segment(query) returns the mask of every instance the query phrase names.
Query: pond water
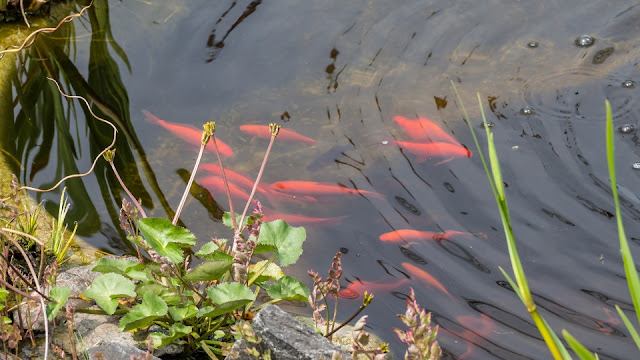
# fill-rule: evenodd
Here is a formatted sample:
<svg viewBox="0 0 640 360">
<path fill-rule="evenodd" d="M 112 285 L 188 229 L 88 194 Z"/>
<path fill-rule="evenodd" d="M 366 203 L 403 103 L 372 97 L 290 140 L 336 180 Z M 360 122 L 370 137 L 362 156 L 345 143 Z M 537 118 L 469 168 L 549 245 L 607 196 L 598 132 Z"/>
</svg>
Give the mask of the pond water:
<svg viewBox="0 0 640 360">
<path fill-rule="evenodd" d="M 497 267 L 511 270 L 499 215 L 482 164 L 449 81 L 453 80 L 459 89 L 482 145 L 486 144 L 475 93 L 479 92 L 494 132 L 520 255 L 541 313 L 555 330 L 566 329 L 604 359 L 631 359 L 638 351 L 615 313 L 615 304 L 633 314 L 620 256 L 604 148 L 604 100 L 611 100 L 615 126 L 631 125 L 615 135 L 616 155 L 625 226 L 637 259 L 640 236 L 640 186 L 634 162 L 640 162 L 637 95 L 640 9 L 634 1 L 419 1 L 415 0 L 233 1 L 96 1 L 97 10 L 74 22 L 75 36 L 66 52 L 64 33 L 37 41 L 38 55 L 63 69 L 52 73 L 65 79 L 74 92 L 81 89 L 122 122 L 117 156 L 122 174 L 151 217 L 173 216 L 197 151 L 166 129 L 144 120 L 143 109 L 168 122 L 198 126 L 216 120 L 216 136 L 231 147 L 235 155 L 222 158 L 226 167 L 255 178 L 268 142 L 240 131 L 240 125 L 276 123 L 316 140 L 312 143 L 276 141 L 263 177 L 264 182 L 307 181 L 337 184 L 381 194 L 318 196 L 316 203 L 301 198 L 263 203 L 276 212 L 333 220 L 305 224 L 308 236 L 301 260 L 287 271 L 310 283 L 305 271 L 313 268 L 325 277 L 335 252 L 343 252 L 344 288 L 351 282 L 375 283 L 351 288 L 372 291 L 376 297 L 366 312 L 371 330 L 390 342 L 392 351 L 399 357 L 406 351 L 390 329 L 403 326 L 395 315 L 404 312 L 404 299 L 412 286 L 420 304 L 433 313 L 446 359 L 544 359 L 550 357 L 531 319 Z M 93 158 L 110 140 L 110 129 L 85 122 L 86 113 L 59 100 L 61 108 L 37 102 L 31 115 L 25 102 L 16 107 L 16 125 L 26 116 L 45 120 L 47 111 L 72 114 L 36 135 L 22 135 L 6 149 L 22 162 L 21 181 L 44 188 L 76 169 L 88 169 Z M 80 221 L 79 233 L 95 246 L 113 253 L 132 253 L 118 228 L 117 213 L 123 194 L 104 163 L 89 177 L 70 183 L 73 206 L 69 219 Z M 474 155 L 427 159 L 395 141 L 412 141 L 393 118 L 429 118 Z M 214 194 L 213 201 L 207 197 L 190 197 L 180 220 L 204 243 L 212 236 L 227 237 L 230 231 L 220 222 L 221 209 L 228 209 L 224 194 Z M 446 239 L 382 241 L 380 235 L 402 229 L 436 232 L 459 231 Z M 359 307 L 361 299 L 341 299 L 340 316 L 344 319 Z M 38 58 L 32 53 L 19 78 L 25 85 Z M 441 285 L 422 279 L 411 266 L 427 273 Z M 290 304 L 292 310 L 309 314 L 309 306 Z M 56 209 L 57 194 L 48 194 L 51 209 Z M 209 152 L 204 161 L 212 164 L 216 157 Z"/>
</svg>

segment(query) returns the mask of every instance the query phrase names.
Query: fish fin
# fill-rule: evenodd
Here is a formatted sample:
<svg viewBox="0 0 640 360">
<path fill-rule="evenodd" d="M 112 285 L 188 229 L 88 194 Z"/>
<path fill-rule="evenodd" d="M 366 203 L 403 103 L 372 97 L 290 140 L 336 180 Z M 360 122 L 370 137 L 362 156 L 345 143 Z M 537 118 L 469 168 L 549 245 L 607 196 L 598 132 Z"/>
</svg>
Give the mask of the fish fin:
<svg viewBox="0 0 640 360">
<path fill-rule="evenodd" d="M 454 157 L 450 157 L 452 158 L 446 159 L 435 164 L 433 165 L 436 166 L 437 166 L 448 162 L 454 159 Z"/>
<path fill-rule="evenodd" d="M 142 111 L 145 116 L 146 121 L 151 123 L 154 124 L 161 124 L 163 121 L 148 111 L 146 110 L 142 110 Z"/>
<path fill-rule="evenodd" d="M 412 246 L 418 244 L 417 242 L 408 242 L 408 243 L 401 246 L 402 248 L 407 249 Z"/>
</svg>

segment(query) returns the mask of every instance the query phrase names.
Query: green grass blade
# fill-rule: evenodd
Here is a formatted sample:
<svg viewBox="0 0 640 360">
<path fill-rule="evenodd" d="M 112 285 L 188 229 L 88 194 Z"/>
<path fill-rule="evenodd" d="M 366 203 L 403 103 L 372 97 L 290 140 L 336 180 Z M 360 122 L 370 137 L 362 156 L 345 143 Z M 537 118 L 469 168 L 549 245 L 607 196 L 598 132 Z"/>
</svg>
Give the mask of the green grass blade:
<svg viewBox="0 0 640 360">
<path fill-rule="evenodd" d="M 549 331 L 552 337 L 554 342 L 560 353 L 563 360 L 571 360 L 572 358 L 568 351 L 564 345 L 556 334 L 551 328 L 551 327 L 544 318 L 540 317 L 544 325 Z"/>
<path fill-rule="evenodd" d="M 557 348 L 562 359 L 571 359 L 571 357 L 566 349 L 560 340 L 557 335 L 543 317 L 539 315 L 536 310 L 535 316 L 533 312 L 531 315 L 539 329 L 544 338 L 544 332 L 548 333 L 548 336 L 553 342 Z M 518 286 L 503 268 L 499 267 L 500 270 L 511 286 L 524 304 L 526 303 L 523 298 L 520 290 Z M 541 329 L 540 323 L 544 329 L 545 330 Z"/>
<path fill-rule="evenodd" d="M 455 85 L 453 81 L 450 81 L 456 95 L 458 102 L 459 103 L 465 119 L 472 135 L 477 151 L 483 165 L 485 171 L 487 175 L 490 185 L 495 197 L 498 198 L 497 194 L 493 180 L 491 176 L 489 176 L 490 172 L 484 156 L 481 147 L 474 130 L 472 123 L 460 96 Z"/>
<path fill-rule="evenodd" d="M 548 348 L 555 359 L 571 359 L 567 351 L 554 332 L 538 312 L 530 292 L 526 278 L 515 244 L 515 240 L 512 229 L 508 207 L 506 199 L 500 166 L 492 134 L 487 123 L 479 93 L 478 99 L 485 129 L 487 135 L 488 149 L 490 161 L 491 161 L 489 170 L 469 117 L 453 81 L 451 83 L 464 114 L 465 118 L 470 129 L 480 157 L 491 186 L 501 217 L 508 246 L 510 259 L 516 280 L 515 282 L 503 272 L 527 309 L 539 330 Z"/>
<path fill-rule="evenodd" d="M 563 335 L 574 352 L 583 360 L 595 360 L 598 358 L 581 344 L 571 335 L 565 330 L 563 330 Z"/>
<path fill-rule="evenodd" d="M 617 188 L 615 160 L 615 153 L 613 123 L 611 108 L 609 101 L 607 99 L 606 104 L 606 143 L 607 159 L 610 178 L 615 207 L 618 232 L 625 273 L 631 296 L 639 323 L 640 321 L 640 282 L 627 240 L 623 225 Z"/>
<path fill-rule="evenodd" d="M 639 336 L 637 331 L 628 318 L 622 311 L 619 307 L 620 306 L 616 305 L 616 309 L 617 311 L 631 335 L 635 343 L 639 350 L 640 350 L 640 336 Z"/>
<path fill-rule="evenodd" d="M 514 290 L 514 291 L 519 297 L 522 302 L 525 303 L 524 299 L 523 298 L 519 287 L 503 268 L 499 266 L 499 269 L 502 273 L 505 278 L 506 278 L 510 285 Z"/>
</svg>

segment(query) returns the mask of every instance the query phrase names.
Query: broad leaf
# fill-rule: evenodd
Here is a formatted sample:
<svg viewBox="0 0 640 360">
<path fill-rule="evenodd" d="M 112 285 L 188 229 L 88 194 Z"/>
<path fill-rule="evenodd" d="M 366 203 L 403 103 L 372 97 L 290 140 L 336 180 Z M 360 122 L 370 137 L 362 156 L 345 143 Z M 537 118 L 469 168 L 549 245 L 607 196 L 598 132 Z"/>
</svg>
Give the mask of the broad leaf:
<svg viewBox="0 0 640 360">
<path fill-rule="evenodd" d="M 255 283 L 262 283 L 271 280 L 278 281 L 284 274 L 279 266 L 276 264 L 267 260 L 263 260 L 257 263 L 249 265 L 249 274 L 248 276 L 250 280 L 255 274 L 257 272 L 262 270 L 262 272 L 254 282 Z M 265 269 L 262 268 L 268 263 Z"/>
<path fill-rule="evenodd" d="M 160 218 L 146 218 L 138 221 L 139 229 L 147 242 L 160 256 L 168 257 L 175 265 L 184 261 L 184 256 L 181 248 L 194 246 L 196 243 L 196 237 L 188 230 L 174 225 L 166 219 Z"/>
<path fill-rule="evenodd" d="M 232 301 L 215 306 L 208 306 L 199 310 L 197 314 L 197 318 L 208 317 L 216 317 L 227 314 L 232 312 L 238 308 L 248 304 L 251 300 L 239 300 L 235 301 Z"/>
<path fill-rule="evenodd" d="M 290 300 L 297 300 L 307 302 L 309 295 L 309 290 L 302 282 L 295 278 L 288 276 L 284 276 L 275 283 L 270 286 L 267 291 L 268 295 L 273 299 Z"/>
<path fill-rule="evenodd" d="M 254 294 L 250 288 L 239 283 L 224 283 L 216 286 L 212 286 L 207 289 L 207 293 L 216 306 L 210 306 L 200 309 L 197 315 L 199 317 L 214 317 L 228 313 L 255 300 Z"/>
<path fill-rule="evenodd" d="M 199 251 L 195 253 L 196 256 L 203 257 L 209 255 L 215 251 L 220 247 L 211 241 L 210 241 L 203 245 Z"/>
<path fill-rule="evenodd" d="M 154 279 L 150 269 L 142 264 L 138 264 L 134 266 L 127 269 L 125 275 L 131 279 L 140 281 L 144 282 L 149 281 L 153 281 Z"/>
<path fill-rule="evenodd" d="M 129 269 L 137 265 L 141 265 L 138 263 L 140 262 L 123 259 L 119 259 L 107 258 L 103 257 L 96 262 L 91 271 L 103 273 L 116 273 L 128 277 L 126 273 Z"/>
<path fill-rule="evenodd" d="M 0 310 L 4 309 L 4 305 L 6 297 L 9 293 L 9 291 L 3 288 L 0 288 Z"/>
<path fill-rule="evenodd" d="M 47 304 L 46 308 L 46 312 L 48 321 L 52 321 L 56 317 L 58 312 L 65 304 L 69 296 L 71 291 L 69 287 L 55 286 L 50 291 L 50 296 L 54 301 Z"/>
<path fill-rule="evenodd" d="M 169 305 L 184 304 L 181 296 L 177 295 L 166 287 L 160 284 L 154 283 L 149 284 L 139 285 L 136 291 L 139 296 L 143 296 L 147 293 L 151 293 L 160 297 Z"/>
<path fill-rule="evenodd" d="M 118 327 L 119 331 L 127 331 L 145 327 L 151 324 L 154 320 L 167 314 L 168 310 L 167 304 L 158 296 L 150 292 L 146 292 L 143 297 L 142 303 L 136 306 L 120 320 Z"/>
<path fill-rule="evenodd" d="M 256 248 L 254 250 L 254 254 L 258 254 L 270 252 L 274 252 L 275 251 L 275 247 L 272 245 L 261 244 L 257 244 Z"/>
<path fill-rule="evenodd" d="M 223 224 L 228 227 L 232 229 L 233 229 L 233 224 L 230 212 L 225 212 L 222 218 Z M 242 219 L 241 215 L 236 213 L 235 215 L 236 217 L 236 223 L 239 224 L 240 224 L 240 220 Z"/>
<path fill-rule="evenodd" d="M 189 281 L 211 281 L 220 279 L 233 265 L 233 260 L 230 255 L 229 258 L 225 259 L 210 260 L 202 263 L 190 271 L 184 278 Z"/>
<path fill-rule="evenodd" d="M 155 348 L 160 348 L 169 344 L 174 343 L 178 339 L 182 337 L 187 335 L 192 332 L 192 326 L 186 326 L 180 323 L 173 323 L 170 328 L 168 335 L 159 332 L 155 332 L 150 334 L 152 342 L 152 346 Z"/>
<path fill-rule="evenodd" d="M 180 321 L 194 317 L 198 313 L 198 308 L 194 305 L 190 305 L 186 307 L 179 307 L 175 306 L 169 307 L 168 311 L 174 321 Z"/>
<path fill-rule="evenodd" d="M 130 280 L 121 275 L 113 273 L 108 273 L 101 276 L 94 280 L 90 287 L 82 293 L 83 295 L 96 301 L 97 305 L 110 315 L 114 314 L 118 304 L 117 298 L 128 297 L 134 297 L 136 296 L 134 283 Z"/>
<path fill-rule="evenodd" d="M 287 266 L 296 262 L 302 252 L 302 244 L 305 240 L 306 236 L 306 230 L 302 227 L 293 227 L 289 225 L 283 220 L 275 220 L 262 224 L 258 241 L 259 244 L 271 245 L 275 247 L 275 253 L 281 266 Z"/>
<path fill-rule="evenodd" d="M 239 283 L 223 283 L 216 286 L 212 286 L 207 289 L 207 293 L 212 301 L 217 304 L 221 304 L 232 301 L 241 300 L 247 300 L 251 301 L 256 300 L 252 290 L 250 288 Z"/>
</svg>

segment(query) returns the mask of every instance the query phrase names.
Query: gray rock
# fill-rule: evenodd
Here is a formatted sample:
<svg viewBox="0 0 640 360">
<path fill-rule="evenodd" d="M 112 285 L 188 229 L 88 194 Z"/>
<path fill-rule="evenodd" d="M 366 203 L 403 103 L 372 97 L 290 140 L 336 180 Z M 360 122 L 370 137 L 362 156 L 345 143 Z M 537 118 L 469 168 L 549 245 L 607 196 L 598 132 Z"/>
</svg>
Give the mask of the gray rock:
<svg viewBox="0 0 640 360">
<path fill-rule="evenodd" d="M 133 333 L 128 331 L 122 332 L 117 328 L 121 317 L 116 315 L 104 315 L 80 313 L 78 312 L 74 314 L 74 328 L 82 337 L 82 343 L 75 343 L 77 353 L 81 353 L 86 348 L 90 348 L 109 343 L 118 343 L 124 346 L 141 349 L 145 344 L 139 341 L 134 337 Z M 55 343 L 62 347 L 69 354 L 71 349 L 68 338 L 69 338 L 65 325 L 60 330 L 55 332 L 53 338 Z M 155 356 L 162 356 L 168 354 L 175 354 L 183 352 L 183 347 L 172 344 L 153 351 Z M 100 309 L 95 304 L 91 309 Z"/>
<path fill-rule="evenodd" d="M 79 343 L 74 338 L 76 352 L 79 354 L 85 350 L 105 343 L 118 342 L 124 345 L 136 347 L 138 343 L 130 332 L 120 332 L 118 329 L 119 316 L 111 315 L 103 315 L 80 313 L 74 313 L 74 330 L 82 337 Z M 71 345 L 68 332 L 67 324 L 62 324 L 52 333 L 52 342 L 62 348 L 67 354 L 71 354 Z M 96 305 L 91 309 L 99 309 Z"/>
<path fill-rule="evenodd" d="M 93 281 L 102 274 L 97 272 L 92 271 L 93 265 L 80 266 L 71 268 L 59 274 L 56 279 L 56 286 L 61 286 L 70 287 L 71 293 L 66 305 L 77 308 L 88 308 L 95 302 L 82 300 L 79 295 L 90 286 Z M 20 307 L 23 328 L 28 328 L 31 323 L 31 329 L 36 332 L 44 332 L 44 313 L 39 302 L 32 301 L 28 301 Z M 13 311 L 13 318 L 15 323 L 19 323 L 18 310 Z M 124 257 L 108 256 L 108 258 L 123 258 L 129 260 L 137 261 L 137 258 L 131 257 Z M 59 311 L 57 319 L 60 323 L 64 318 L 64 311 Z M 34 291 L 31 295 L 38 296 Z M 30 315 L 30 319 L 26 318 Z"/>
<path fill-rule="evenodd" d="M 129 360 L 133 356 L 138 356 L 142 359 L 145 359 L 146 352 L 128 344 L 124 344 L 117 342 L 108 342 L 89 348 L 87 351 L 90 360 Z M 160 360 L 157 356 L 152 356 L 151 360 Z"/>
<path fill-rule="evenodd" d="M 260 345 L 265 352 L 268 348 L 271 352 L 271 358 L 275 360 L 306 360 L 331 359 L 334 352 L 340 353 L 345 360 L 351 356 L 339 347 L 317 333 L 310 327 L 300 322 L 291 315 L 274 305 L 268 305 L 258 312 L 257 316 L 253 320 L 253 329 L 256 335 L 261 341 Z M 256 358 L 243 351 L 247 344 L 243 342 L 235 342 L 232 352 L 238 352 L 236 357 L 227 356 L 227 359 L 234 359 L 248 360 Z"/>
</svg>

